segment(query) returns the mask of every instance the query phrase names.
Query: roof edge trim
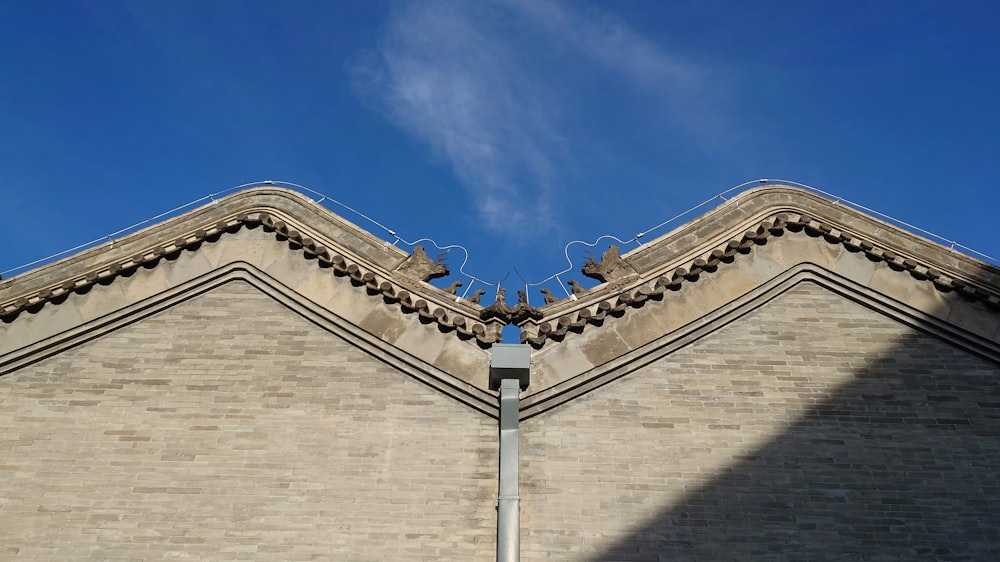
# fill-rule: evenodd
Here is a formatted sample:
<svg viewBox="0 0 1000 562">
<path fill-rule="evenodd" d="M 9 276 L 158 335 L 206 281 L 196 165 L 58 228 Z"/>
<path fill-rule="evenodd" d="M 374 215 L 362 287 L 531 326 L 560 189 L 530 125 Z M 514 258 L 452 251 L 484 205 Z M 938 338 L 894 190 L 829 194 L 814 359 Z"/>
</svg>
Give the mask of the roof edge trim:
<svg viewBox="0 0 1000 562">
<path fill-rule="evenodd" d="M 484 348 L 500 341 L 503 321 L 480 318 L 482 307 L 395 270 L 411 255 L 365 231 L 294 191 L 270 187 L 246 190 L 131 234 L 109 245 L 91 249 L 0 282 L 0 294 L 12 295 L 0 298 L 0 320 L 10 323 L 22 313 L 55 302 L 76 291 L 84 291 L 98 283 L 109 283 L 142 267 L 155 267 L 161 260 L 185 251 L 195 251 L 205 244 L 244 228 L 264 227 L 289 244 L 289 251 L 301 251 L 304 259 L 314 260 L 319 267 L 331 268 L 334 274 L 351 277 L 352 285 L 369 292 L 381 294 L 387 301 L 396 303 L 404 312 L 413 312 L 464 339 L 474 339 Z M 323 221 L 322 225 L 306 226 L 309 217 Z"/>
<path fill-rule="evenodd" d="M 950 343 L 964 350 L 1000 364 L 1000 344 L 957 328 L 947 322 L 895 300 L 887 300 L 885 296 L 851 280 L 812 264 L 804 263 L 790 269 L 763 284 L 753 291 L 735 299 L 695 321 L 662 336 L 613 360 L 567 380 L 522 398 L 520 416 L 522 420 L 536 416 L 612 382 L 716 331 L 758 308 L 803 282 L 812 282 L 885 316 Z"/>
<path fill-rule="evenodd" d="M 328 311 L 317 307 L 261 270 L 246 262 L 235 262 L 176 286 L 154 297 L 135 303 L 115 312 L 76 326 L 64 332 L 38 341 L 0 357 L 0 376 L 9 375 L 26 366 L 136 322 L 234 280 L 245 281 L 305 319 L 415 379 L 451 397 L 475 410 L 494 418 L 499 415 L 495 396 L 463 381 L 384 341 Z"/>
<path fill-rule="evenodd" d="M 865 255 L 871 261 L 880 262 L 891 269 L 931 283 L 941 292 L 955 291 L 970 300 L 982 302 L 995 310 L 1000 309 L 1000 269 L 847 207 L 835 203 L 804 189 L 780 185 L 752 189 L 650 243 L 624 254 L 621 259 L 638 273 L 617 281 L 602 284 L 576 295 L 576 300 L 563 300 L 541 307 L 537 318 L 524 318 L 518 325 L 522 328 L 521 341 L 539 349 L 549 340 L 561 340 L 570 332 L 578 332 L 590 325 L 599 325 L 607 315 L 620 316 L 631 308 L 641 307 L 648 300 L 661 298 L 665 291 L 680 291 L 684 284 L 697 281 L 703 272 L 713 272 L 787 232 L 805 234 Z"/>
</svg>

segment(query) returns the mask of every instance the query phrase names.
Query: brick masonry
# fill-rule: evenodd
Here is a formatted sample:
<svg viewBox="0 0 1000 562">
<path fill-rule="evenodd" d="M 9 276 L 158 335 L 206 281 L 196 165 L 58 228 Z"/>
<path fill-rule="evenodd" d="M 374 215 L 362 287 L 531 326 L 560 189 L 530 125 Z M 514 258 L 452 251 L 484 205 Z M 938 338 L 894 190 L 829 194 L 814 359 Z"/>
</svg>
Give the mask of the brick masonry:
<svg viewBox="0 0 1000 562">
<path fill-rule="evenodd" d="M 55 560 L 488 560 L 495 550 L 496 422 L 417 382 L 287 310 L 246 283 L 234 281 L 146 319 L 0 378 L 0 559 Z"/>
<path fill-rule="evenodd" d="M 234 195 L 134 234 L 0 283 L 0 560 L 492 560 L 495 547 L 497 464 L 496 396 L 485 388 L 490 336 L 476 307 L 395 270 L 407 254 L 290 192 L 266 188 Z M 999 270 L 801 190 L 776 185 L 749 191 L 706 215 L 626 255 L 638 277 L 593 288 L 577 300 L 552 304 L 537 321 L 561 332 L 533 352 L 532 385 L 522 401 L 522 559 L 591 562 L 685 560 L 999 560 L 1000 552 L 1000 361 Z M 691 276 L 700 259 L 731 250 L 732 263 Z M 800 230 L 777 228 L 772 219 L 794 210 Z"/>
<path fill-rule="evenodd" d="M 918 332 L 808 282 L 690 345 L 611 384 L 522 423 L 522 548 L 524 560 L 620 561 L 701 560 L 1000 560 L 1000 366 Z"/>
<path fill-rule="evenodd" d="M 0 377 L 0 559 L 47 560 L 493 560 L 495 546 L 497 455 L 496 421 L 430 388 L 302 318 L 244 281 L 232 281 L 155 315 Z M 631 560 L 1000 560 L 1000 366 L 915 330 L 806 280 L 763 306 L 640 370 L 523 422 L 521 439 L 522 559 L 603 562 Z"/>
</svg>

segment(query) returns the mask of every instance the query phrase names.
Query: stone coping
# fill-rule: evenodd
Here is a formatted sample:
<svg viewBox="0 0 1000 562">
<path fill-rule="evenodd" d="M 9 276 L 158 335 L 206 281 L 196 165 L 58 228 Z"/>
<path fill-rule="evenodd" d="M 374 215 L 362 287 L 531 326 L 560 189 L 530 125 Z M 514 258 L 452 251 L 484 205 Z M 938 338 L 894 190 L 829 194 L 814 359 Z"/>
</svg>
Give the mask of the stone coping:
<svg viewBox="0 0 1000 562">
<path fill-rule="evenodd" d="M 315 281 L 309 291 L 267 289 L 283 302 L 353 338 L 363 336 L 373 354 L 417 358 L 428 365 L 424 381 L 491 415 L 491 394 L 470 382 L 491 345 L 501 340 L 502 327 L 513 319 L 522 329 L 522 342 L 532 345 L 540 384 L 527 395 L 522 410 L 530 416 L 612 380 L 655 349 L 668 350 L 667 340 L 678 345 L 723 321 L 721 312 L 751 302 L 782 278 L 784 285 L 808 279 L 896 318 L 993 357 L 1000 342 L 1000 269 L 800 188 L 777 185 L 752 189 L 670 232 L 623 255 L 606 251 L 603 261 L 620 260 L 624 267 L 609 268 L 593 261 L 584 268 L 612 279 L 569 299 L 526 311 L 497 302 L 486 308 L 426 283 L 427 276 L 442 274 L 421 250 L 410 254 L 352 224 L 297 192 L 271 186 L 243 191 L 110 242 L 0 282 L 0 326 L 25 337 L 9 339 L 11 361 L 0 361 L 7 371 L 65 345 L 94 336 L 91 327 L 127 316 L 129 307 L 145 307 L 177 289 L 176 283 L 152 287 L 138 299 L 104 302 L 99 312 L 81 310 L 78 320 L 63 303 L 75 296 L 121 286 L 139 269 L 168 272 L 179 256 L 226 255 L 196 271 L 200 277 L 222 272 L 247 257 L 249 238 L 263 243 L 283 260 L 278 271 L 244 263 L 238 276 L 265 288 L 279 285 L 291 269 L 306 271 Z M 326 272 L 339 279 L 343 297 L 360 312 L 346 315 L 318 304 L 317 294 L 327 294 Z M 428 330 L 428 337 L 417 334 L 426 323 L 465 342 Z M 67 312 L 62 324 L 51 323 L 51 310 Z M 234 244 L 230 253 L 216 251 L 227 244 Z M 670 303 L 669 307 L 646 304 L 654 301 Z M 30 325 L 45 326 L 36 336 Z"/>
<path fill-rule="evenodd" d="M 387 301 L 398 304 L 402 312 L 413 312 L 462 338 L 473 339 L 485 348 L 500 340 L 503 321 L 480 319 L 482 307 L 447 293 L 427 283 L 397 271 L 411 255 L 363 230 L 297 192 L 276 187 L 263 187 L 243 191 L 124 237 L 0 282 L 0 320 L 7 323 L 14 322 L 20 314 L 36 312 L 43 306 L 56 305 L 74 292 L 84 292 L 97 283 L 106 284 L 141 267 L 153 268 L 162 260 L 184 251 L 194 251 L 242 228 L 263 227 L 288 244 L 289 252 L 300 252 L 304 259 L 314 260 L 318 267 L 330 269 L 335 275 L 349 276 L 353 285 L 372 294 L 381 294 Z"/>
<path fill-rule="evenodd" d="M 735 298 L 727 299 L 725 303 L 671 330 L 659 331 L 654 339 L 644 344 L 618 353 L 611 359 L 551 384 L 543 384 L 531 389 L 521 398 L 520 419 L 525 420 L 546 412 L 613 382 L 700 339 L 724 327 L 800 284 L 809 283 L 833 292 L 891 319 L 936 337 L 957 347 L 1000 364 L 1000 341 L 983 337 L 902 302 L 884 298 L 878 291 L 814 264 L 804 263 L 786 270 L 748 292 Z M 533 360 L 551 364 L 553 357 L 539 357 L 547 352 L 560 350 L 560 346 L 552 346 L 534 354 Z"/>
<path fill-rule="evenodd" d="M 551 340 L 559 341 L 571 333 L 579 333 L 588 326 L 600 325 L 608 315 L 620 316 L 652 299 L 660 300 L 666 292 L 682 290 L 685 284 L 697 282 L 702 274 L 723 268 L 777 236 L 810 236 L 858 253 L 895 271 L 929 283 L 942 292 L 955 291 L 970 300 L 983 302 L 994 310 L 1000 309 L 1000 269 L 800 188 L 782 185 L 770 185 L 749 190 L 707 213 L 651 242 L 625 254 L 620 258 L 634 273 L 624 278 L 602 284 L 575 295 L 576 299 L 564 299 L 539 308 L 537 318 L 524 318 L 518 325 L 522 328 L 521 341 L 539 349 Z"/>
</svg>

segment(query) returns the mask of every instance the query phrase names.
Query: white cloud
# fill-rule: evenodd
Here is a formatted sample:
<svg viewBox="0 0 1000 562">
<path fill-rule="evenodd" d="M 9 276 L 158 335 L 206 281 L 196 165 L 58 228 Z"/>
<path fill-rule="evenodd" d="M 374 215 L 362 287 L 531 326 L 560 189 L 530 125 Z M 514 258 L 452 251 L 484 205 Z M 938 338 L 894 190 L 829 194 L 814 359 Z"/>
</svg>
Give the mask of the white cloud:
<svg viewBox="0 0 1000 562">
<path fill-rule="evenodd" d="M 578 10 L 574 4 L 543 0 L 497 0 L 489 3 L 454 0 L 419 0 L 397 4 L 389 15 L 384 36 L 374 53 L 353 68 L 358 91 L 397 124 L 446 159 L 475 202 L 480 219 L 492 230 L 530 235 L 544 229 L 552 217 L 561 174 L 570 164 L 570 142 L 561 131 L 567 120 L 574 117 L 560 100 L 569 95 L 554 76 L 564 71 L 561 63 L 583 66 L 623 82 L 624 87 L 660 94 L 681 94 L 695 87 L 698 73 L 608 13 Z"/>
<path fill-rule="evenodd" d="M 633 85 L 666 93 L 690 90 L 699 82 L 699 72 L 692 65 L 681 58 L 666 52 L 653 42 L 630 28 L 613 14 L 592 10 L 586 12 L 569 10 L 567 5 L 551 0 L 501 0 L 526 19 L 549 31 L 554 41 L 572 46 L 588 58 L 621 75 Z"/>
</svg>

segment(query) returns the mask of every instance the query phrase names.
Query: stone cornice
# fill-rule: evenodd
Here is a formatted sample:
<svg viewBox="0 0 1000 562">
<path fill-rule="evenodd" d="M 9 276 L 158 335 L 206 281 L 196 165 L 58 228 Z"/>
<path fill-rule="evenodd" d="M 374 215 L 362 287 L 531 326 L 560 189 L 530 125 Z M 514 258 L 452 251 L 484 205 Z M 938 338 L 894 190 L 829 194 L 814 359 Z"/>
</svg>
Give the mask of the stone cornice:
<svg viewBox="0 0 1000 562">
<path fill-rule="evenodd" d="M 415 313 L 425 322 L 487 347 L 500 340 L 501 327 L 512 318 L 522 329 L 522 341 L 537 348 L 603 322 L 608 316 L 619 317 L 651 300 L 659 300 L 710 273 L 720 270 L 769 244 L 780 244 L 783 237 L 806 237 L 862 255 L 888 269 L 932 285 L 940 292 L 955 292 L 970 301 L 981 302 L 994 310 L 1000 307 L 1000 270 L 994 267 L 900 229 L 871 216 L 799 188 L 777 185 L 749 190 L 662 237 L 620 256 L 624 273 L 571 299 L 553 303 L 526 314 L 489 315 L 489 310 L 429 285 L 402 267 L 411 255 L 354 225 L 296 192 L 269 186 L 240 192 L 143 230 L 10 279 L 0 281 L 0 321 L 14 323 L 20 315 L 56 304 L 97 284 L 107 285 L 142 268 L 150 269 L 182 252 L 195 251 L 243 229 L 262 228 L 287 245 L 287 249 L 337 276 L 349 278 L 353 287 L 398 306 L 402 313 Z"/>
<path fill-rule="evenodd" d="M 0 320 L 6 323 L 14 322 L 22 314 L 35 312 L 43 306 L 57 305 L 76 292 L 85 292 L 96 284 L 108 284 L 141 268 L 150 269 L 184 251 L 196 251 L 244 228 L 263 228 L 287 244 L 289 252 L 300 252 L 303 259 L 315 261 L 317 267 L 330 269 L 333 275 L 349 277 L 353 286 L 372 295 L 381 295 L 385 301 L 398 305 L 402 313 L 417 313 L 423 321 L 436 323 L 441 329 L 465 339 L 474 339 L 480 346 L 487 347 L 499 341 L 503 323 L 499 321 L 482 321 L 479 317 L 482 308 L 395 270 L 408 258 L 408 254 L 363 230 L 297 193 L 280 188 L 257 188 L 238 193 L 125 237 L 4 281 L 0 281 Z"/>
<path fill-rule="evenodd" d="M 133 323 L 170 308 L 186 300 L 224 284 L 235 281 L 246 282 L 299 315 L 386 363 L 394 366 L 411 377 L 476 410 L 492 417 L 498 417 L 496 401 L 494 395 L 452 375 L 396 346 L 390 344 L 311 302 L 296 291 L 289 288 L 249 263 L 233 262 L 222 267 L 184 282 L 147 299 L 129 305 L 114 312 L 76 325 L 71 328 L 0 357 L 0 376 L 15 372 L 22 367 Z"/>
<path fill-rule="evenodd" d="M 597 286 L 571 300 L 563 300 L 540 308 L 541 318 L 521 321 L 522 341 L 540 349 L 549 340 L 561 340 L 571 332 L 581 332 L 588 326 L 602 324 L 608 315 L 619 317 L 651 300 L 661 300 L 669 292 L 680 291 L 685 284 L 697 282 L 703 273 L 720 270 L 770 242 L 778 244 L 783 236 L 807 236 L 844 248 L 892 270 L 932 284 L 940 292 L 956 292 L 971 301 L 983 302 L 994 310 L 1000 309 L 1000 270 L 845 206 L 837 204 L 808 191 L 788 186 L 768 186 L 748 191 L 676 230 L 624 255 L 622 259 L 636 274 Z"/>
<path fill-rule="evenodd" d="M 900 302 L 885 298 L 878 292 L 816 265 L 805 263 L 786 270 L 753 289 L 698 317 L 697 321 L 687 322 L 675 329 L 659 333 L 656 338 L 638 347 L 620 352 L 613 359 L 551 385 L 541 385 L 524 396 L 521 401 L 520 420 L 528 419 L 550 410 L 612 382 L 654 361 L 661 359 L 701 338 L 722 328 L 789 290 L 803 283 L 810 283 L 831 291 L 887 317 L 937 337 L 967 351 L 981 356 L 991 361 L 1000 363 L 1000 342 L 973 334 L 937 317 Z M 552 346 L 539 353 L 557 350 L 558 346 Z"/>
</svg>

